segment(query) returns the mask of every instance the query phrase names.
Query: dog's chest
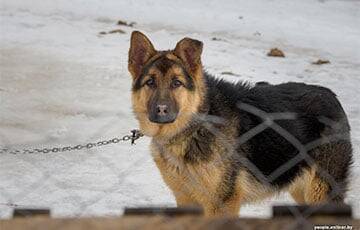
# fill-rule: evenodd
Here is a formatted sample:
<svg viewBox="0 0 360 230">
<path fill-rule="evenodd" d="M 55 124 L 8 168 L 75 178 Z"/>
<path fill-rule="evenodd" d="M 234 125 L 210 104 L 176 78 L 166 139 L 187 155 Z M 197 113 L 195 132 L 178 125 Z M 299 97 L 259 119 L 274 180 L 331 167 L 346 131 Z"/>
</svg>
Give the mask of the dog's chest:
<svg viewBox="0 0 360 230">
<path fill-rule="evenodd" d="M 172 189 L 174 193 L 183 193 L 193 197 L 198 200 L 202 197 L 207 197 L 211 194 L 215 195 L 219 187 L 219 183 L 221 182 L 221 176 L 223 172 L 222 162 L 213 160 L 201 162 L 187 162 L 184 158 L 184 152 L 186 148 L 185 146 L 172 146 L 159 149 L 159 146 L 152 145 L 152 154 L 166 184 Z"/>
</svg>

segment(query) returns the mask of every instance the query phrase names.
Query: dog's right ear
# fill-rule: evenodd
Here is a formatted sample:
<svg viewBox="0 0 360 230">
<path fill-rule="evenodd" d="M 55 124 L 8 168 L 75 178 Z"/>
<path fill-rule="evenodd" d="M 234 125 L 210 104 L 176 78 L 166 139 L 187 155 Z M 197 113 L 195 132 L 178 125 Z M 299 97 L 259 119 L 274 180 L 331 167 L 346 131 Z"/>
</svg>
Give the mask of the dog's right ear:
<svg viewBox="0 0 360 230">
<path fill-rule="evenodd" d="M 149 39 L 142 33 L 138 31 L 133 31 L 131 35 L 131 40 L 129 52 L 128 67 L 129 71 L 133 77 L 134 79 L 140 76 L 142 69 L 147 61 L 153 56 L 157 53 Z"/>
</svg>

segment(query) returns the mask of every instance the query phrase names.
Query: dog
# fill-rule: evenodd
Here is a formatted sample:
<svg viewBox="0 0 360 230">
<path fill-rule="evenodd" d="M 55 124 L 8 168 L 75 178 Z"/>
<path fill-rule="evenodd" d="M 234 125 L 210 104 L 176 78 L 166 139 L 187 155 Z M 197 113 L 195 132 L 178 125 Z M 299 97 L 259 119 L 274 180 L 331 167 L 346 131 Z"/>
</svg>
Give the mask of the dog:
<svg viewBox="0 0 360 230">
<path fill-rule="evenodd" d="M 214 77 L 204 71 L 201 60 L 203 45 L 201 41 L 185 37 L 177 43 L 175 49 L 166 51 L 157 51 L 147 37 L 139 31 L 134 31 L 131 36 L 128 64 L 128 69 L 132 77 L 132 105 L 135 116 L 143 133 L 152 138 L 150 149 L 154 160 L 165 182 L 172 191 L 178 206 L 198 205 L 202 207 L 206 216 L 230 215 L 235 216 L 239 214 L 241 204 L 258 201 L 283 191 L 288 191 L 298 204 L 315 204 L 327 202 L 343 203 L 347 189 L 349 173 L 352 160 L 352 148 L 350 140 L 350 128 L 345 112 L 333 92 L 324 87 L 291 82 L 275 85 L 266 82 L 253 85 L 245 82 L 232 83 Z"/>
</svg>

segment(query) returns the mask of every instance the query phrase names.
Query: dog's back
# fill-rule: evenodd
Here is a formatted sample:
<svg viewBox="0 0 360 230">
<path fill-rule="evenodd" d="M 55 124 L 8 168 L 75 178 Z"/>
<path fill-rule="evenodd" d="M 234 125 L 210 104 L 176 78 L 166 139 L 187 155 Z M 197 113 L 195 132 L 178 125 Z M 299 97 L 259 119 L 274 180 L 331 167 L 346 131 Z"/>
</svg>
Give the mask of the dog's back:
<svg viewBox="0 0 360 230">
<path fill-rule="evenodd" d="M 342 201 L 346 190 L 349 171 L 352 160 L 352 150 L 350 140 L 350 129 L 345 112 L 333 92 L 326 88 L 318 86 L 299 83 L 288 83 L 277 85 L 263 84 L 252 87 L 243 83 L 233 84 L 207 76 L 210 87 L 213 91 L 210 95 L 223 94 L 209 99 L 215 107 L 224 106 L 232 108 L 232 116 L 237 115 L 240 121 L 238 136 L 239 140 L 250 133 L 254 132 L 259 125 L 266 124 L 267 128 L 261 129 L 239 147 L 238 155 L 245 154 L 254 167 L 247 166 L 249 170 L 256 178 L 260 172 L 265 177 L 271 186 L 286 187 L 300 177 L 303 184 L 311 184 L 311 181 L 317 180 L 316 186 L 326 188 L 323 195 L 317 195 L 324 199 Z M 230 112 L 222 113 L 227 110 L 216 108 L 213 115 L 217 116 L 228 117 Z M 300 191 L 305 189 L 299 186 L 293 186 L 294 194 Z M 315 194 L 308 192 L 306 197 L 315 196 Z M 240 151 L 246 145 L 247 152 Z M 305 203 L 304 190 L 301 199 Z M 331 198 L 326 197 L 336 190 Z M 304 182 L 304 175 L 308 176 Z"/>
</svg>

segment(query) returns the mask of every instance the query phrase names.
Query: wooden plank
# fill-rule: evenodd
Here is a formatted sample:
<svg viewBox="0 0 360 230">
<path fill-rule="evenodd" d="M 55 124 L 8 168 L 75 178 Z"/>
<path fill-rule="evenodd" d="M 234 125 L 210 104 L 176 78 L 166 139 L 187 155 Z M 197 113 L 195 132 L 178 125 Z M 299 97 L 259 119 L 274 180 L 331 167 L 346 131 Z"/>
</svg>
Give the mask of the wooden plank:
<svg viewBox="0 0 360 230">
<path fill-rule="evenodd" d="M 239 218 L 222 217 L 212 218 L 207 218 L 200 216 L 192 216 L 172 217 L 160 215 L 156 216 L 129 216 L 109 218 L 84 218 L 56 219 L 41 217 L 17 218 L 6 220 L 0 220 L 0 230 L 33 230 L 37 229 L 58 230 L 66 229 L 67 230 L 86 230 L 105 229 L 110 230 L 145 229 L 210 229 L 217 230 L 224 229 L 228 230 L 235 229 L 265 229 L 269 230 L 288 229 L 314 229 L 314 225 L 343 226 L 350 226 L 354 229 L 360 229 L 360 221 L 347 218 L 321 217 L 316 217 L 304 220 L 286 217 L 281 217 L 273 219 Z"/>
<path fill-rule="evenodd" d="M 42 209 L 36 208 L 15 208 L 13 212 L 13 217 L 25 217 L 40 216 L 38 215 L 45 216 L 50 216 L 50 210 L 48 209 L 40 208 Z"/>
<path fill-rule="evenodd" d="M 161 215 L 172 216 L 193 215 L 202 215 L 203 211 L 201 207 L 193 206 L 189 206 L 187 207 L 138 207 L 134 208 L 126 207 L 124 211 L 124 215 L 128 216 L 129 215 Z"/>
<path fill-rule="evenodd" d="M 339 205 L 335 204 L 324 204 L 322 205 L 311 205 L 313 206 L 305 205 L 291 206 L 287 205 L 281 206 L 273 206 L 273 217 L 282 217 L 287 216 L 291 217 L 292 216 L 296 217 L 297 214 L 299 214 L 306 217 L 313 216 L 325 216 L 346 217 L 351 218 L 352 216 L 352 211 L 351 206 L 343 204 Z"/>
</svg>

